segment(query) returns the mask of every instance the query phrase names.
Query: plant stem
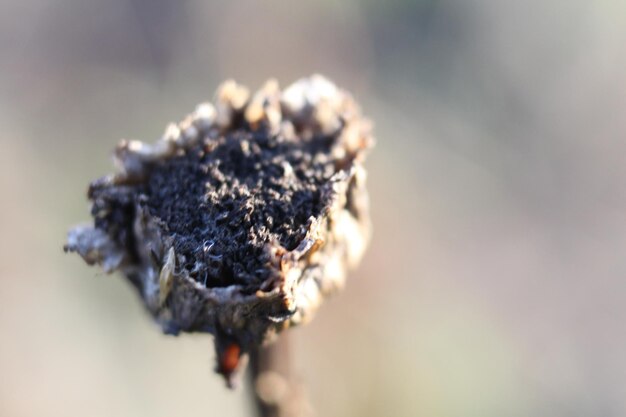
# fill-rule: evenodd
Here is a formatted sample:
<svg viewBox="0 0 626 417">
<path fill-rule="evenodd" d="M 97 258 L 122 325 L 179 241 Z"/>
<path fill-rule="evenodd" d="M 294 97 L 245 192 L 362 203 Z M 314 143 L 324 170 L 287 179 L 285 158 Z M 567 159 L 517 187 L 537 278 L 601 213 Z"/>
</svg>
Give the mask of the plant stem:
<svg viewBox="0 0 626 417">
<path fill-rule="evenodd" d="M 302 385 L 295 380 L 292 374 L 291 363 L 291 344 L 286 331 L 272 344 L 260 347 L 251 354 L 250 381 L 259 417 L 297 417 L 312 416 L 312 411 L 307 399 Z"/>
</svg>

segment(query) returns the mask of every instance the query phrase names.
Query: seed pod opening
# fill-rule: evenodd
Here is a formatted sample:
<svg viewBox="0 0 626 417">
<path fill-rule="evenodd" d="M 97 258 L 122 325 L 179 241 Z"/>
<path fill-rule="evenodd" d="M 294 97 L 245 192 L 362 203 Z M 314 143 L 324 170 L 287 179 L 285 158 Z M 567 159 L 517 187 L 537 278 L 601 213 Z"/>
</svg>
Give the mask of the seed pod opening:
<svg viewBox="0 0 626 417">
<path fill-rule="evenodd" d="M 178 124 L 170 124 L 161 139 L 152 145 L 136 141 L 122 141 L 115 150 L 116 173 L 90 183 L 88 196 L 92 203 L 93 225 L 72 228 L 65 249 L 80 254 L 88 264 L 100 264 L 107 273 L 118 270 L 136 287 L 145 305 L 166 333 L 209 332 L 215 336 L 219 371 L 229 378 L 239 365 L 238 357 L 288 327 L 308 321 L 324 298 L 342 287 L 348 270 L 359 262 L 369 238 L 370 229 L 363 163 L 366 152 L 372 145 L 371 127 L 351 96 L 320 75 L 299 80 L 282 92 L 275 80 L 268 81 L 256 94 L 230 80 L 219 87 L 214 104 L 204 103 Z"/>
</svg>

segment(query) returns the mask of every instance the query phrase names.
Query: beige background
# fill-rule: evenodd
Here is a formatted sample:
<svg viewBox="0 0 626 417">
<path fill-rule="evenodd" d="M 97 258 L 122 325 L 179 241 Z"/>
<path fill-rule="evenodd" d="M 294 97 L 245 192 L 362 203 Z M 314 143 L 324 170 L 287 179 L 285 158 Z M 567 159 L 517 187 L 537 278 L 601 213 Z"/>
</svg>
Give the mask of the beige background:
<svg viewBox="0 0 626 417">
<path fill-rule="evenodd" d="M 626 36 L 626 3 L 618 0 L 506 1 L 486 0 L 359 1 L 170 1 L 0 0 L 0 416 L 245 416 L 251 413 L 246 391 L 229 392 L 212 372 L 213 354 L 209 336 L 163 337 L 145 314 L 130 287 L 117 276 L 106 276 L 60 250 L 69 225 L 89 219 L 85 192 L 88 181 L 111 171 L 110 152 L 121 137 L 156 140 L 168 121 L 181 118 L 200 101 L 210 98 L 220 80 L 232 77 L 254 88 L 273 75 L 284 85 L 312 72 L 322 72 L 355 94 L 376 124 L 378 147 L 367 160 L 376 234 L 364 263 L 351 277 L 346 291 L 326 304 L 312 325 L 293 331 L 298 373 L 306 382 L 320 416 L 552 416 L 622 416 L 626 414 Z"/>
</svg>

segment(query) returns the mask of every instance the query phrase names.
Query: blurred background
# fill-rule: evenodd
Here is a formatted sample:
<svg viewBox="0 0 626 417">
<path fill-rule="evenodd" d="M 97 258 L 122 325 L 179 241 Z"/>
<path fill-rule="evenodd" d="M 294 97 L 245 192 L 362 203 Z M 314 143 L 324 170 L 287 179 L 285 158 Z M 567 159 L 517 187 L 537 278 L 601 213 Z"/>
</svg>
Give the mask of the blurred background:
<svg viewBox="0 0 626 417">
<path fill-rule="evenodd" d="M 246 390 L 229 391 L 212 371 L 214 358 L 209 335 L 163 336 L 141 307 L 132 288 L 117 275 L 108 276 L 61 251 L 68 226 L 88 220 L 87 182 L 111 171 L 110 152 L 121 137 L 156 141 L 169 121 L 179 120 L 200 102 L 211 98 L 219 82 L 230 76 L 255 89 L 268 77 L 277 77 L 283 86 L 312 73 L 321 72 L 355 94 L 376 126 L 377 147 L 367 160 L 375 234 L 365 261 L 350 277 L 346 291 L 328 302 L 310 325 L 293 331 L 298 376 L 305 381 L 319 416 L 553 416 L 622 416 L 626 414 L 626 61 L 626 3 L 619 0 L 549 0 L 524 2 L 508 0 L 258 1 L 205 2 L 198 0 L 166 1 L 0 0 L 0 416 L 250 416 L 252 410 Z"/>
</svg>

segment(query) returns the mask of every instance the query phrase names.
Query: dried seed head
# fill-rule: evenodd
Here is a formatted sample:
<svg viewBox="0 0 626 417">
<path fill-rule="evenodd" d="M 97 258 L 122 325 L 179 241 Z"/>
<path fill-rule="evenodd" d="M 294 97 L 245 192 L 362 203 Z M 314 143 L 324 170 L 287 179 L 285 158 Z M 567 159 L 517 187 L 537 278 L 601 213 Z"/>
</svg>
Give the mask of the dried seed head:
<svg viewBox="0 0 626 417">
<path fill-rule="evenodd" d="M 65 250 L 76 252 L 89 264 L 100 263 L 107 273 L 119 269 L 138 290 L 146 306 L 166 333 L 207 332 L 214 334 L 219 370 L 231 384 L 237 372 L 245 365 L 246 352 L 290 326 L 309 321 L 325 297 L 343 288 L 347 270 L 355 266 L 363 255 L 370 233 L 365 174 L 362 165 L 366 151 L 372 146 L 371 128 L 351 96 L 323 77 L 318 75 L 300 80 L 281 92 L 275 80 L 270 80 L 250 98 L 249 90 L 229 79 L 218 88 L 215 105 L 203 103 L 179 124 L 170 124 L 161 139 L 151 146 L 138 141 L 122 141 L 115 150 L 117 173 L 92 182 L 89 192 L 95 224 L 71 229 Z"/>
</svg>

